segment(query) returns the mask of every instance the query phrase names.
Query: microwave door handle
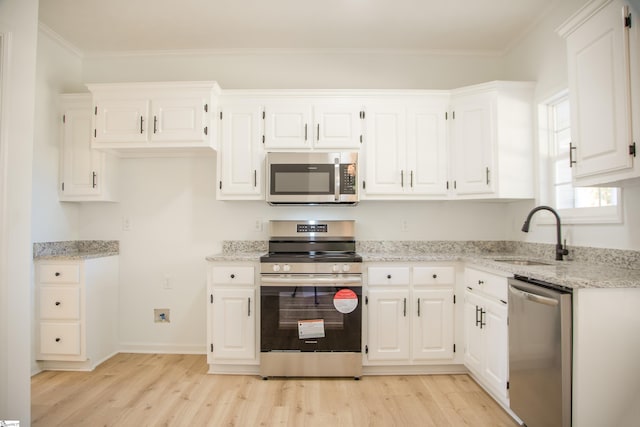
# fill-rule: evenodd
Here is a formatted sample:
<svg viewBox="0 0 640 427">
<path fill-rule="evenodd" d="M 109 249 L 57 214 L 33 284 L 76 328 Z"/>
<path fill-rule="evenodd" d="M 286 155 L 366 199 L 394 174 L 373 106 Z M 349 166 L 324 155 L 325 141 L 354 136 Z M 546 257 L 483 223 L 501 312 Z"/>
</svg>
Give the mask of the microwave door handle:
<svg viewBox="0 0 640 427">
<path fill-rule="evenodd" d="M 341 158 L 337 157 L 334 160 L 334 175 L 335 179 L 334 192 L 334 199 L 337 203 L 340 199 L 340 159 Z"/>
</svg>

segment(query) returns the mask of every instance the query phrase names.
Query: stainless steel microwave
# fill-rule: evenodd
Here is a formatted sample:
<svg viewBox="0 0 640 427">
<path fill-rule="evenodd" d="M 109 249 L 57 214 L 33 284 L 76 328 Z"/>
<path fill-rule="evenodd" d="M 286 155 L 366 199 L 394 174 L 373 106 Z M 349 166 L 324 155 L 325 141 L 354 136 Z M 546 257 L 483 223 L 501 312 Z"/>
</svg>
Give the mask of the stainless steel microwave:
<svg viewBox="0 0 640 427">
<path fill-rule="evenodd" d="M 352 152 L 268 152 L 266 156 L 267 194 L 266 198 L 268 203 L 273 205 L 286 204 L 292 205 L 327 204 L 357 204 L 359 200 L 358 185 L 358 152 Z"/>
</svg>

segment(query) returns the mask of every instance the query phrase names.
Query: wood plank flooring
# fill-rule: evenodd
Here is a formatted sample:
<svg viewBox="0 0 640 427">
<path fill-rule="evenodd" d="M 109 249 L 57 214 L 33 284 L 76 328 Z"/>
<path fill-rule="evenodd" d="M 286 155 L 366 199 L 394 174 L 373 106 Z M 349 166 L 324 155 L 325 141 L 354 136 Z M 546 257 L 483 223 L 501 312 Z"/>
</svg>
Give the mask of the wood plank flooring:
<svg viewBox="0 0 640 427">
<path fill-rule="evenodd" d="M 41 426 L 136 426 L 393 426 L 466 426 L 483 427 L 518 426 L 468 375 L 380 376 L 364 376 L 359 382 L 352 379 L 270 379 L 266 381 L 257 376 L 207 374 L 206 356 L 198 355 L 118 354 L 91 372 L 68 372 L 46 371 L 32 377 L 32 426 Z"/>
</svg>

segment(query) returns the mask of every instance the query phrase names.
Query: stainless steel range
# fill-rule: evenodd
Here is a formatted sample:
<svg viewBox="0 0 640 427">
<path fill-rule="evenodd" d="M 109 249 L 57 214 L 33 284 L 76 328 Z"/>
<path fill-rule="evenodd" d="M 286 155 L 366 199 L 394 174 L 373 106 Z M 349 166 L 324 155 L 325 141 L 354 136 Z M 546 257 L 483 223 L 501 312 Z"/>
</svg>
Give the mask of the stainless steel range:
<svg viewBox="0 0 640 427">
<path fill-rule="evenodd" d="M 261 282 L 260 289 L 261 311 L 261 375 L 265 378 L 272 376 L 307 376 L 360 377 L 362 370 L 361 341 L 362 329 L 362 258 L 355 253 L 355 221 L 306 221 L 270 221 L 269 253 L 261 257 Z"/>
</svg>

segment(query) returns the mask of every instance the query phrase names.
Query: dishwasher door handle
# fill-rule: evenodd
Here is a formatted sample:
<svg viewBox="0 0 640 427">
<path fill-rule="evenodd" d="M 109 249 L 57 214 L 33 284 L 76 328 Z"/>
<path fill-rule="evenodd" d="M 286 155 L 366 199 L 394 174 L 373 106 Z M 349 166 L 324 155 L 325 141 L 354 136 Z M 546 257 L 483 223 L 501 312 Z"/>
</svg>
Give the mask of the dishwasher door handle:
<svg viewBox="0 0 640 427">
<path fill-rule="evenodd" d="M 546 297 L 528 292 L 522 290 L 512 285 L 509 285 L 509 291 L 526 299 L 530 301 L 546 305 L 552 306 L 556 306 L 560 303 L 555 299 Z"/>
</svg>

